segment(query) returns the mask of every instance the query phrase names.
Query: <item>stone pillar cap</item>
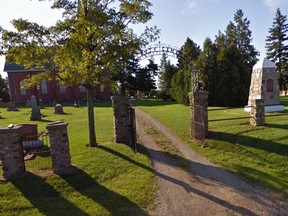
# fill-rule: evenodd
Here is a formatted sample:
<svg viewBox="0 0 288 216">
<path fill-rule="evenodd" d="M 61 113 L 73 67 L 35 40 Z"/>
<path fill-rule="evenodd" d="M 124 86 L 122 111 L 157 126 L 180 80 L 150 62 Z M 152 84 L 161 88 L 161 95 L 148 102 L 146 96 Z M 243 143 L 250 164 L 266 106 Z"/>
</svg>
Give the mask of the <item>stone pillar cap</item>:
<svg viewBox="0 0 288 216">
<path fill-rule="evenodd" d="M 275 63 L 266 58 L 262 58 L 264 59 L 261 59 L 253 66 L 253 70 L 265 68 L 276 68 L 276 67 Z"/>
<path fill-rule="evenodd" d="M 10 126 L 4 127 L 0 127 L 1 132 L 7 132 L 8 133 L 12 131 L 13 130 L 18 130 L 22 128 L 22 125 L 13 125 L 13 127 L 8 127 Z"/>
<path fill-rule="evenodd" d="M 68 125 L 69 124 L 62 121 L 55 121 L 57 122 L 48 123 L 46 127 L 48 130 L 50 128 L 63 127 Z"/>
</svg>

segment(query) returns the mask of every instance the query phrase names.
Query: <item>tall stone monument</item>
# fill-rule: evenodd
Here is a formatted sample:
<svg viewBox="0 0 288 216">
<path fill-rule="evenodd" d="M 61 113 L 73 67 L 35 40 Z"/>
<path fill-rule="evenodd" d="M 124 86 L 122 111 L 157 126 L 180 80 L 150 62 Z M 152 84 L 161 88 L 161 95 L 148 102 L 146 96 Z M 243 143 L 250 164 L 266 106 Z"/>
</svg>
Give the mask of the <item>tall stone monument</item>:
<svg viewBox="0 0 288 216">
<path fill-rule="evenodd" d="M 273 62 L 265 58 L 259 60 L 255 66 L 254 64 L 253 71 L 251 77 L 250 91 L 249 94 L 248 105 L 244 109 L 245 111 L 250 112 L 255 100 L 261 99 L 264 100 L 265 112 L 275 112 L 284 110 L 284 106 L 280 105 L 279 90 L 279 86 L 277 77 L 276 66 Z"/>
</svg>

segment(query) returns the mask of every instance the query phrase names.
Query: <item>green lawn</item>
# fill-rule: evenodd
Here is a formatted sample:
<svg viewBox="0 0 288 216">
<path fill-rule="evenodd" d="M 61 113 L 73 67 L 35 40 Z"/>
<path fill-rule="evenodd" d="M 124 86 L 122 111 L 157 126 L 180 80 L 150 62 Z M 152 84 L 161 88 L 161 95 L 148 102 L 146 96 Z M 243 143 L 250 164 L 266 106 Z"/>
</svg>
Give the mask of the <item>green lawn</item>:
<svg viewBox="0 0 288 216">
<path fill-rule="evenodd" d="M 35 121 L 38 125 L 39 132 L 46 130 L 47 123 L 60 120 L 68 122 L 68 131 L 72 161 L 73 165 L 77 166 L 77 171 L 74 175 L 60 176 L 47 172 L 51 166 L 51 159 L 45 155 L 27 163 L 30 172 L 24 177 L 11 181 L 0 180 L 0 215 L 94 215 L 144 215 L 152 206 L 157 187 L 156 178 L 152 169 L 151 161 L 149 159 L 143 146 L 139 147 L 139 153 L 135 154 L 130 148 L 124 145 L 113 143 L 113 122 L 112 111 L 110 102 L 101 102 L 96 104 L 95 109 L 95 116 L 97 136 L 97 140 L 102 147 L 96 148 L 89 148 L 85 146 L 88 142 L 87 113 L 86 107 L 83 106 L 78 109 L 64 105 L 64 112 L 67 114 L 60 115 L 54 114 L 54 108 L 48 107 L 40 111 L 43 116 L 42 121 Z M 12 123 L 29 123 L 30 113 L 31 109 L 22 107 L 16 112 L 10 112 L 6 111 L 6 104 L 0 104 L 0 126 L 6 126 Z M 0 175 L 2 175 L 2 167 L 0 166 Z"/>
<path fill-rule="evenodd" d="M 281 197 L 288 197 L 288 106 L 288 97 L 281 97 L 281 103 L 285 105 L 286 111 L 277 113 L 267 113 L 266 120 L 268 126 L 254 127 L 249 125 L 249 113 L 244 112 L 243 108 L 209 107 L 208 116 L 209 114 L 209 136 L 206 141 L 209 145 L 209 148 L 201 148 L 198 143 L 191 141 L 189 137 L 189 108 L 185 106 L 177 104 L 174 102 L 165 102 L 158 100 L 138 100 L 133 102 L 139 108 L 150 114 L 163 123 L 178 135 L 183 140 L 187 142 L 197 152 L 230 171 L 238 174 L 244 179 L 250 182 L 267 186 L 275 189 L 280 193 Z"/>
</svg>

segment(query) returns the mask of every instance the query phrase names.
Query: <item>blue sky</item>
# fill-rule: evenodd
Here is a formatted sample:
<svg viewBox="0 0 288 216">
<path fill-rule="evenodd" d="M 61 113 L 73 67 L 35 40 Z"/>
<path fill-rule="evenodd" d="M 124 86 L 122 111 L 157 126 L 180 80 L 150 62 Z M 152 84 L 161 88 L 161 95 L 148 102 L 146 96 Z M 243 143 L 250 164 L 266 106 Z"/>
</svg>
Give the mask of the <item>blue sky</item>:
<svg viewBox="0 0 288 216">
<path fill-rule="evenodd" d="M 246 18 L 251 22 L 250 27 L 253 39 L 252 43 L 260 53 L 260 58 L 265 57 L 265 40 L 268 34 L 268 29 L 272 27 L 273 20 L 277 7 L 279 7 L 283 15 L 288 15 L 288 0 L 149 0 L 153 5 L 150 10 L 154 13 L 153 19 L 146 25 L 157 25 L 161 30 L 161 34 L 160 41 L 168 45 L 179 48 L 183 45 L 187 37 L 191 38 L 195 42 L 201 46 L 206 37 L 210 37 L 213 41 L 219 30 L 224 32 L 229 22 L 233 20 L 234 15 L 237 9 L 242 9 Z M 51 25 L 61 18 L 61 13 L 50 9 L 51 1 L 46 0 L 41 2 L 37 0 L 1 0 L 0 15 L 0 25 L 5 28 L 11 28 L 10 20 L 21 17 L 47 26 Z M 0 71 L 2 75 L 7 76 L 3 73 L 4 57 L 0 57 Z M 134 28 L 137 33 L 143 29 L 140 25 Z"/>
</svg>

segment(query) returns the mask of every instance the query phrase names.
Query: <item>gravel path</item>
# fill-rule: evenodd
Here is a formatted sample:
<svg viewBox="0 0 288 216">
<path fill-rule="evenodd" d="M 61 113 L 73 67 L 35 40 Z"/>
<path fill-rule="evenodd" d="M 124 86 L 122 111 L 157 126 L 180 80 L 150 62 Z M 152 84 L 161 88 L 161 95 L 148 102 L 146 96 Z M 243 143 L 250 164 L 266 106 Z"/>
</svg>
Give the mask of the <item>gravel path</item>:
<svg viewBox="0 0 288 216">
<path fill-rule="evenodd" d="M 216 216 L 237 215 L 254 216 L 258 215 L 265 216 L 273 216 L 275 215 L 288 216 L 288 204 L 273 198 L 273 193 L 255 188 L 242 181 L 234 175 L 213 164 L 206 159 L 196 153 L 167 128 L 150 116 L 142 111 L 136 108 L 136 115 L 137 133 L 139 138 L 148 150 L 149 154 L 152 159 L 155 170 L 158 177 L 159 190 L 158 191 L 155 211 L 150 215 L 180 216 L 191 215 L 195 216 L 199 215 L 203 216 L 210 215 Z M 160 146 L 156 144 L 151 134 L 146 134 L 145 129 L 147 123 L 151 123 L 154 127 L 168 138 L 180 151 L 185 159 L 189 161 L 190 167 L 190 173 L 176 166 L 171 159 L 167 157 Z"/>
</svg>

